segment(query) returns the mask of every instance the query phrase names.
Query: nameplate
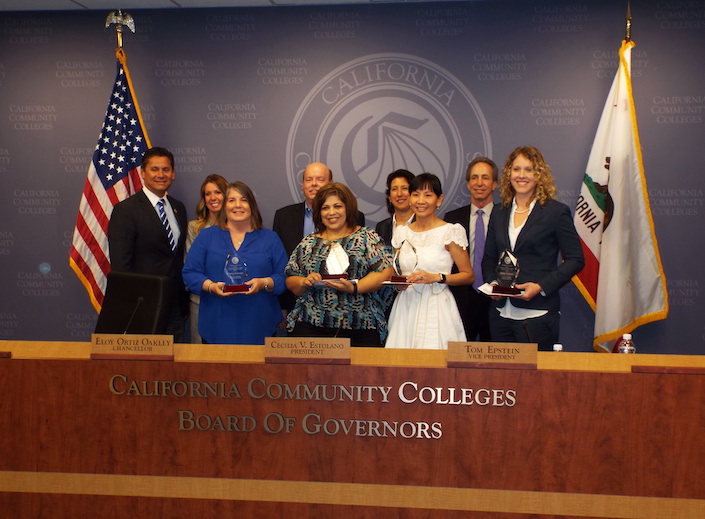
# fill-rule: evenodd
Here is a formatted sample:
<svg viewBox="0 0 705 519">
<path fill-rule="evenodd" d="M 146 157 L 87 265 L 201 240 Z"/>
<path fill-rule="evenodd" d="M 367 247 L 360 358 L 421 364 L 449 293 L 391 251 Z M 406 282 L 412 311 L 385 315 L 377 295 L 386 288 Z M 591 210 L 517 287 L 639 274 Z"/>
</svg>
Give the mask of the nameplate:
<svg viewBox="0 0 705 519">
<path fill-rule="evenodd" d="M 489 342 L 448 342 L 448 358 L 447 363 L 448 367 L 467 368 L 500 369 L 537 369 L 537 361 L 538 343 L 511 343 Z"/>
<path fill-rule="evenodd" d="M 92 348 L 90 358 L 102 360 L 174 360 L 173 335 L 132 334 L 92 334 L 91 339 Z"/>
<path fill-rule="evenodd" d="M 346 338 L 269 337 L 265 341 L 265 363 L 292 363 L 315 364 L 339 364 L 343 365 L 350 364 L 350 339 Z"/>
</svg>

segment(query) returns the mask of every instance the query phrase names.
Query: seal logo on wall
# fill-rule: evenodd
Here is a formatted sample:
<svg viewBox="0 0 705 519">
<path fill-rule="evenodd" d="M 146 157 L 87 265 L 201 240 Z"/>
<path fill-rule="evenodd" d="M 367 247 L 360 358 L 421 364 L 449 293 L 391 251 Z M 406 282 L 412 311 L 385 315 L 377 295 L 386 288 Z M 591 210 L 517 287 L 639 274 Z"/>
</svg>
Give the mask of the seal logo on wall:
<svg viewBox="0 0 705 519">
<path fill-rule="evenodd" d="M 301 182 L 303 169 L 312 161 L 325 162 L 333 172 L 333 179 L 347 184 L 356 195 L 360 210 L 366 214 L 368 226 L 388 217 L 384 195 L 387 174 L 402 167 L 416 173 L 427 171 L 436 174 L 442 181 L 448 207 L 452 207 L 456 194 L 464 184 L 465 166 L 476 155 L 492 156 L 489 132 L 485 118 L 475 98 L 455 76 L 433 62 L 412 55 L 387 53 L 364 56 L 341 65 L 326 76 L 309 92 L 296 113 L 289 132 L 286 153 L 286 163 L 288 183 L 293 197 L 302 201 Z"/>
</svg>

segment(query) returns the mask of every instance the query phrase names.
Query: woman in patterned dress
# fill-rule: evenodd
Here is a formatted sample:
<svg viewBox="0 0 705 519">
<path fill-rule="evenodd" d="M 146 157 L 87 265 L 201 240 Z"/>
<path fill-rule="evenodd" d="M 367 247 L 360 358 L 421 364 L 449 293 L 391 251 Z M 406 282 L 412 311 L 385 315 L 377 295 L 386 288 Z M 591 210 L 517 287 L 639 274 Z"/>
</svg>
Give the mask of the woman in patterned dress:
<svg viewBox="0 0 705 519">
<path fill-rule="evenodd" d="M 287 276 L 286 285 L 297 297 L 295 308 L 288 314 L 287 325 L 290 337 L 350 337 L 352 346 L 381 347 L 387 334 L 387 324 L 384 299 L 379 291 L 384 281 L 389 280 L 393 272 L 391 251 L 374 230 L 357 225 L 357 200 L 348 187 L 340 183 L 333 183 L 320 188 L 314 200 L 312 210 L 316 232 L 304 237 L 291 255 L 285 270 Z M 324 279 L 324 275 L 346 274 L 346 278 Z"/>
</svg>

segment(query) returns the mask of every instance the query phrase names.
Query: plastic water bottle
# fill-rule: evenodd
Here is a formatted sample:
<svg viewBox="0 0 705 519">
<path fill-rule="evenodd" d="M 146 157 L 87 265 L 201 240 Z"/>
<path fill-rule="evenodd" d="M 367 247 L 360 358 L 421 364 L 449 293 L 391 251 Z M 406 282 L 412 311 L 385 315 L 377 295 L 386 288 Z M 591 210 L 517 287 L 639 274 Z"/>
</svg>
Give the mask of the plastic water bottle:
<svg viewBox="0 0 705 519">
<path fill-rule="evenodd" d="M 563 345 L 559 343 L 555 343 L 557 344 L 553 344 L 553 351 L 556 352 L 562 352 L 563 350 Z"/>
<path fill-rule="evenodd" d="M 632 339 L 632 334 L 623 334 L 622 339 L 618 347 L 618 352 L 625 354 L 632 354 L 636 353 L 636 348 L 634 343 Z"/>
</svg>

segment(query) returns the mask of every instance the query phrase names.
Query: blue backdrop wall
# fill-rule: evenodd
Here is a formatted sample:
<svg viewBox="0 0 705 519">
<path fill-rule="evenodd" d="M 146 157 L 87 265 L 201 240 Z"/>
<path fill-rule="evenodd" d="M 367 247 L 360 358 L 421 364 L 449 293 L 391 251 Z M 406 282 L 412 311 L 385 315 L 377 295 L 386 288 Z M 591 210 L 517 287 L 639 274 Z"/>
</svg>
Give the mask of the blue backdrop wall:
<svg viewBox="0 0 705 519">
<path fill-rule="evenodd" d="M 254 189 L 268 227 L 277 208 L 300 200 L 300 170 L 313 159 L 329 163 L 336 178 L 352 187 L 371 225 L 386 217 L 383 192 L 386 173 L 398 167 L 436 172 L 442 179 L 447 196 L 442 212 L 468 203 L 464 167 L 475 154 L 490 155 L 500 164 L 516 145 L 533 144 L 543 151 L 554 172 L 561 200 L 574 208 L 597 124 L 618 62 L 618 50 L 625 33 L 626 1 L 492 1 L 399 4 L 132 11 L 138 31 L 124 36 L 128 63 L 152 144 L 170 147 L 177 157 L 177 180 L 170 192 L 194 211 L 202 178 L 211 173 L 246 182 Z M 97 317 L 83 288 L 67 263 L 79 199 L 115 75 L 115 29 L 104 29 L 107 11 L 0 13 L 0 291 L 0 339 L 88 341 Z M 705 2 L 633 1 L 633 85 L 651 204 L 668 284 L 671 312 L 667 320 L 642 327 L 634 333 L 640 352 L 699 354 L 705 349 L 705 324 L 700 287 L 704 241 L 703 227 L 705 74 L 701 55 L 705 44 Z M 561 337 L 567 351 L 591 351 L 593 316 L 574 286 L 564 287 Z"/>
</svg>

